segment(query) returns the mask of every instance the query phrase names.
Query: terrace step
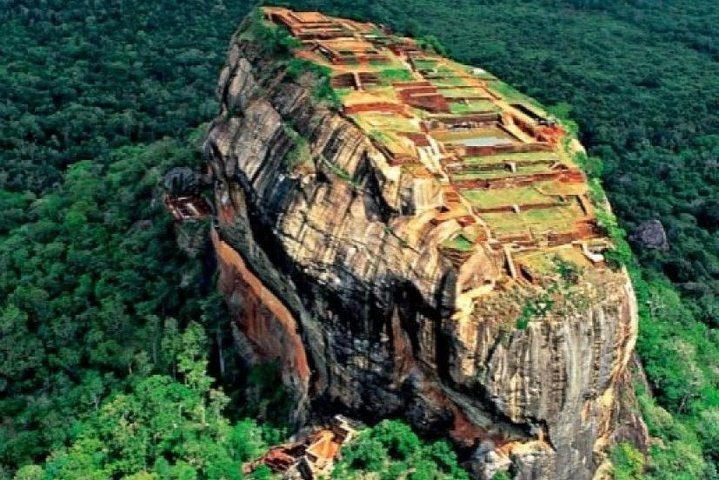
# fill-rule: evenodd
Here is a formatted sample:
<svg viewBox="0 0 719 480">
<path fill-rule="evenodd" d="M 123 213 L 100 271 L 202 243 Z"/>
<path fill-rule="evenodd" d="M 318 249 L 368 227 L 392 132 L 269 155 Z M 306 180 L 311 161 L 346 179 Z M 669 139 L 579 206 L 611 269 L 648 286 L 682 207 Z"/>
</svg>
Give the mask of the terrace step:
<svg viewBox="0 0 719 480">
<path fill-rule="evenodd" d="M 418 87 L 433 87 L 436 89 L 430 82 L 426 81 L 406 81 L 404 82 L 393 82 L 393 86 L 400 89 Z"/>
<path fill-rule="evenodd" d="M 450 172 L 473 173 L 478 173 L 482 172 L 503 170 L 509 172 L 511 171 L 511 166 L 514 165 L 516 172 L 526 167 L 530 167 L 545 166 L 549 168 L 558 162 L 551 160 L 539 160 L 537 161 L 504 161 L 491 163 L 473 164 L 469 164 L 458 162 L 447 164 L 446 167 Z"/>
<path fill-rule="evenodd" d="M 557 172 L 543 172 L 523 175 L 503 176 L 488 178 L 465 180 L 453 178 L 453 183 L 459 188 L 494 189 L 500 189 L 509 187 L 526 186 L 545 181 L 555 181 L 570 184 L 581 184 L 585 182 L 581 172 L 571 171 L 561 171 Z"/>
</svg>

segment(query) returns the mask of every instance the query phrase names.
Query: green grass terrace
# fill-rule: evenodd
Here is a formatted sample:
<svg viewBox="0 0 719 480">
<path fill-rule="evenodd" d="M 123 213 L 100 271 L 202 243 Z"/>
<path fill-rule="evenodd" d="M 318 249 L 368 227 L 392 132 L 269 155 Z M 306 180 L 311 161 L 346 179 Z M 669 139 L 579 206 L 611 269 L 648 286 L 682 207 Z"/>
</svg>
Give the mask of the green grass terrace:
<svg viewBox="0 0 719 480">
<path fill-rule="evenodd" d="M 472 100 L 468 101 L 463 101 L 449 103 L 451 113 L 456 114 L 481 113 L 488 112 L 499 112 L 500 110 L 494 103 L 488 100 Z"/>
<path fill-rule="evenodd" d="M 532 185 L 532 186 L 506 188 L 486 189 L 469 189 L 460 191 L 461 195 L 467 199 L 473 207 L 480 209 L 503 207 L 510 207 L 513 205 L 524 205 L 554 203 L 556 199 L 541 192 L 539 189 Z"/>
<path fill-rule="evenodd" d="M 470 165 L 497 164 L 505 162 L 514 162 L 518 165 L 540 161 L 548 161 L 555 162 L 560 161 L 560 157 L 554 152 L 543 152 L 505 153 L 493 155 L 479 156 L 470 156 L 462 158 L 462 163 L 466 165 Z"/>
<path fill-rule="evenodd" d="M 377 69 L 377 75 L 383 85 L 390 85 L 395 82 L 407 82 L 411 81 L 416 80 L 415 76 L 410 70 L 403 68 L 387 68 L 383 69 Z"/>
<path fill-rule="evenodd" d="M 382 131 L 409 132 L 421 132 L 417 120 L 404 117 L 393 113 L 371 112 L 362 112 L 364 113 L 353 114 L 349 116 L 354 119 L 356 123 L 363 127 L 366 132 L 376 130 Z"/>
<path fill-rule="evenodd" d="M 584 213 L 578 201 L 572 200 L 564 204 L 539 209 L 525 210 L 519 213 L 509 212 L 487 213 L 480 213 L 479 217 L 485 221 L 492 229 L 495 234 L 502 235 L 507 235 L 532 231 L 536 233 L 544 232 L 563 233 L 575 232 L 576 228 L 576 222 L 584 217 Z"/>
<path fill-rule="evenodd" d="M 455 98 L 468 98 L 487 99 L 491 98 L 482 88 L 476 87 L 460 87 L 458 86 L 454 88 L 439 88 L 439 92 L 446 98 L 450 99 Z"/>
<path fill-rule="evenodd" d="M 544 112 L 544 108 L 535 100 L 523 94 L 509 85 L 495 78 L 487 81 L 487 87 L 492 91 L 500 96 L 509 103 L 522 103 L 533 106 L 540 112 Z"/>
<path fill-rule="evenodd" d="M 439 63 L 440 63 L 438 59 L 428 58 L 416 58 L 412 60 L 414 65 L 418 70 L 425 71 L 430 71 L 436 68 Z"/>
<path fill-rule="evenodd" d="M 476 128 L 460 131 L 437 132 L 432 134 L 436 139 L 444 143 L 469 146 L 483 146 L 506 145 L 519 142 L 515 137 L 503 129 L 496 127 L 487 127 L 485 128 Z"/>
<path fill-rule="evenodd" d="M 460 233 L 455 236 L 443 242 L 442 245 L 443 247 L 463 252 L 466 252 L 471 250 L 473 246 L 473 241 L 468 238 L 464 233 Z"/>
<path fill-rule="evenodd" d="M 566 203 L 568 198 L 586 193 L 586 184 L 570 184 L 551 180 L 549 181 L 539 181 L 527 186 L 500 188 L 479 188 L 463 189 L 459 192 L 468 200 L 473 207 L 480 209 L 513 206 L 548 204 L 552 203 L 558 205 Z"/>
<path fill-rule="evenodd" d="M 439 88 L 443 88 L 460 86 L 464 86 L 468 85 L 468 80 L 466 77 L 456 76 L 445 76 L 447 77 L 435 78 L 426 78 L 431 84 Z"/>
<path fill-rule="evenodd" d="M 494 167 L 490 169 L 484 169 L 450 170 L 450 178 L 454 181 L 503 178 L 527 175 L 538 173 L 547 173 L 552 171 L 548 165 L 539 164 L 533 165 L 529 165 L 517 167 L 516 171 L 511 171 L 505 162 L 493 164 L 483 165 L 486 167 Z"/>
</svg>

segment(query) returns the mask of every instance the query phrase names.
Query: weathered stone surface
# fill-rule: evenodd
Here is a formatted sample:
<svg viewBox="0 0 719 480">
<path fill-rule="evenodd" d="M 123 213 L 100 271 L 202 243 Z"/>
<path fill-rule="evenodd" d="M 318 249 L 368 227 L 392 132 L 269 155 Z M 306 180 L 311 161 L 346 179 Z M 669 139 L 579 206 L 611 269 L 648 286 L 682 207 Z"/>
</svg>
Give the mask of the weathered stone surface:
<svg viewBox="0 0 719 480">
<path fill-rule="evenodd" d="M 223 110 L 210 127 L 204 147 L 214 175 L 217 221 L 212 236 L 221 266 L 220 283 L 242 337 L 246 358 L 280 358 L 285 382 L 296 393 L 298 425 L 324 410 L 343 411 L 372 421 L 387 416 L 403 416 L 422 432 L 450 435 L 460 446 L 475 449 L 470 468 L 478 478 L 486 478 L 509 465 L 516 479 L 591 479 L 615 435 L 624 392 L 630 388 L 624 380 L 637 333 L 636 305 L 628 275 L 605 268 L 587 272 L 550 316 L 529 322 L 527 329 L 515 329 L 514 322 L 526 299 L 521 289 L 508 289 L 474 300 L 463 293 L 469 288 L 497 278 L 503 265 L 491 252 L 479 253 L 459 269 L 437 249 L 437 228 L 423 216 L 414 201 L 431 202 L 431 188 L 414 186 L 405 175 L 388 165 L 385 157 L 354 124 L 312 99 L 310 76 L 289 82 L 261 46 L 237 37 L 234 41 L 218 89 Z M 295 145 L 290 131 L 306 138 L 312 160 L 291 166 L 287 159 Z"/>
<path fill-rule="evenodd" d="M 167 172 L 163 178 L 163 186 L 166 192 L 174 196 L 185 196 L 196 195 L 199 190 L 201 182 L 201 176 L 193 170 L 187 167 L 175 167 Z"/>
<path fill-rule="evenodd" d="M 661 222 L 655 219 L 647 221 L 639 225 L 635 231 L 631 234 L 630 239 L 644 248 L 653 249 L 668 249 L 669 245 L 667 239 L 666 232 Z"/>
</svg>

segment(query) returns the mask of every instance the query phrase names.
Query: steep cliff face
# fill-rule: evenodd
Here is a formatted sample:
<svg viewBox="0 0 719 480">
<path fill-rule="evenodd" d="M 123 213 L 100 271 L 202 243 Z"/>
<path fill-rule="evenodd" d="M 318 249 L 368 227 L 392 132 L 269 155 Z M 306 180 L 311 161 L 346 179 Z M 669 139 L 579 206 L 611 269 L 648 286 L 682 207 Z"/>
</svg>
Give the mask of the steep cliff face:
<svg viewBox="0 0 719 480">
<path fill-rule="evenodd" d="M 447 435 L 473 452 L 471 465 L 478 478 L 489 478 L 498 469 L 510 468 L 516 479 L 590 479 L 605 458 L 606 448 L 615 438 L 634 435 L 634 427 L 621 428 L 620 420 L 639 422 L 628 410 L 627 367 L 637 334 L 636 305 L 627 274 L 602 266 L 581 268 L 576 275 L 547 282 L 518 278 L 507 249 L 492 243 L 492 226 L 485 226 L 491 238 L 458 255 L 443 247 L 451 234 L 462 228 L 461 222 L 438 220 L 450 197 L 438 176 L 419 177 L 393 163 L 391 155 L 356 120 L 316 98 L 317 78 L 310 74 L 287 76 L 287 63 L 251 35 L 247 25 L 234 37 L 218 89 L 222 110 L 209 129 L 205 151 L 214 175 L 217 218 L 212 234 L 220 265 L 220 288 L 227 298 L 248 357 L 280 360 L 285 382 L 298 398 L 297 421 L 300 425 L 318 414 L 341 411 L 368 419 L 401 415 L 426 434 Z"/>
</svg>

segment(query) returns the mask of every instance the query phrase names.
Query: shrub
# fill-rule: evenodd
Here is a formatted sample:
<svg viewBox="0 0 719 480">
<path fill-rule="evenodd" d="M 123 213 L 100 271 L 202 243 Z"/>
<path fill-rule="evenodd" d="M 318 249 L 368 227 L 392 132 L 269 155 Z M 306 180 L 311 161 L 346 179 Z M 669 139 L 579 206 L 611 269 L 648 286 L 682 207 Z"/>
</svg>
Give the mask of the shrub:
<svg viewBox="0 0 719 480">
<path fill-rule="evenodd" d="M 288 55 L 294 50 L 301 47 L 301 42 L 290 34 L 287 30 L 265 20 L 260 10 L 257 9 L 250 15 L 249 26 L 247 30 L 254 39 L 271 53 Z"/>
<path fill-rule="evenodd" d="M 511 475 L 506 471 L 498 471 L 493 475 L 492 480 L 511 480 Z"/>
<path fill-rule="evenodd" d="M 373 472 L 381 472 L 379 480 L 391 480 L 402 478 L 413 480 L 467 480 L 467 473 L 457 465 L 457 457 L 446 442 L 442 441 L 431 444 L 424 444 L 410 428 L 402 422 L 393 420 L 384 420 L 374 427 L 361 431 L 356 440 L 342 449 L 342 458 L 332 473 L 332 479 L 355 479 L 366 478 L 366 474 Z"/>
<path fill-rule="evenodd" d="M 440 55 L 448 55 L 448 50 L 435 35 L 426 35 L 416 39 L 419 47 L 425 50 L 432 51 Z"/>
<path fill-rule="evenodd" d="M 331 85 L 331 70 L 327 67 L 319 65 L 307 60 L 298 58 L 292 58 L 287 65 L 286 72 L 289 78 L 295 80 L 308 73 L 315 77 L 316 83 L 313 89 L 313 97 L 319 101 L 326 101 L 334 108 L 339 109 L 341 105 L 341 100 Z"/>
<path fill-rule="evenodd" d="M 614 468 L 613 472 L 615 480 L 637 480 L 641 479 L 644 468 L 644 455 L 629 443 L 623 442 L 615 446 L 610 453 L 610 457 Z"/>
</svg>

